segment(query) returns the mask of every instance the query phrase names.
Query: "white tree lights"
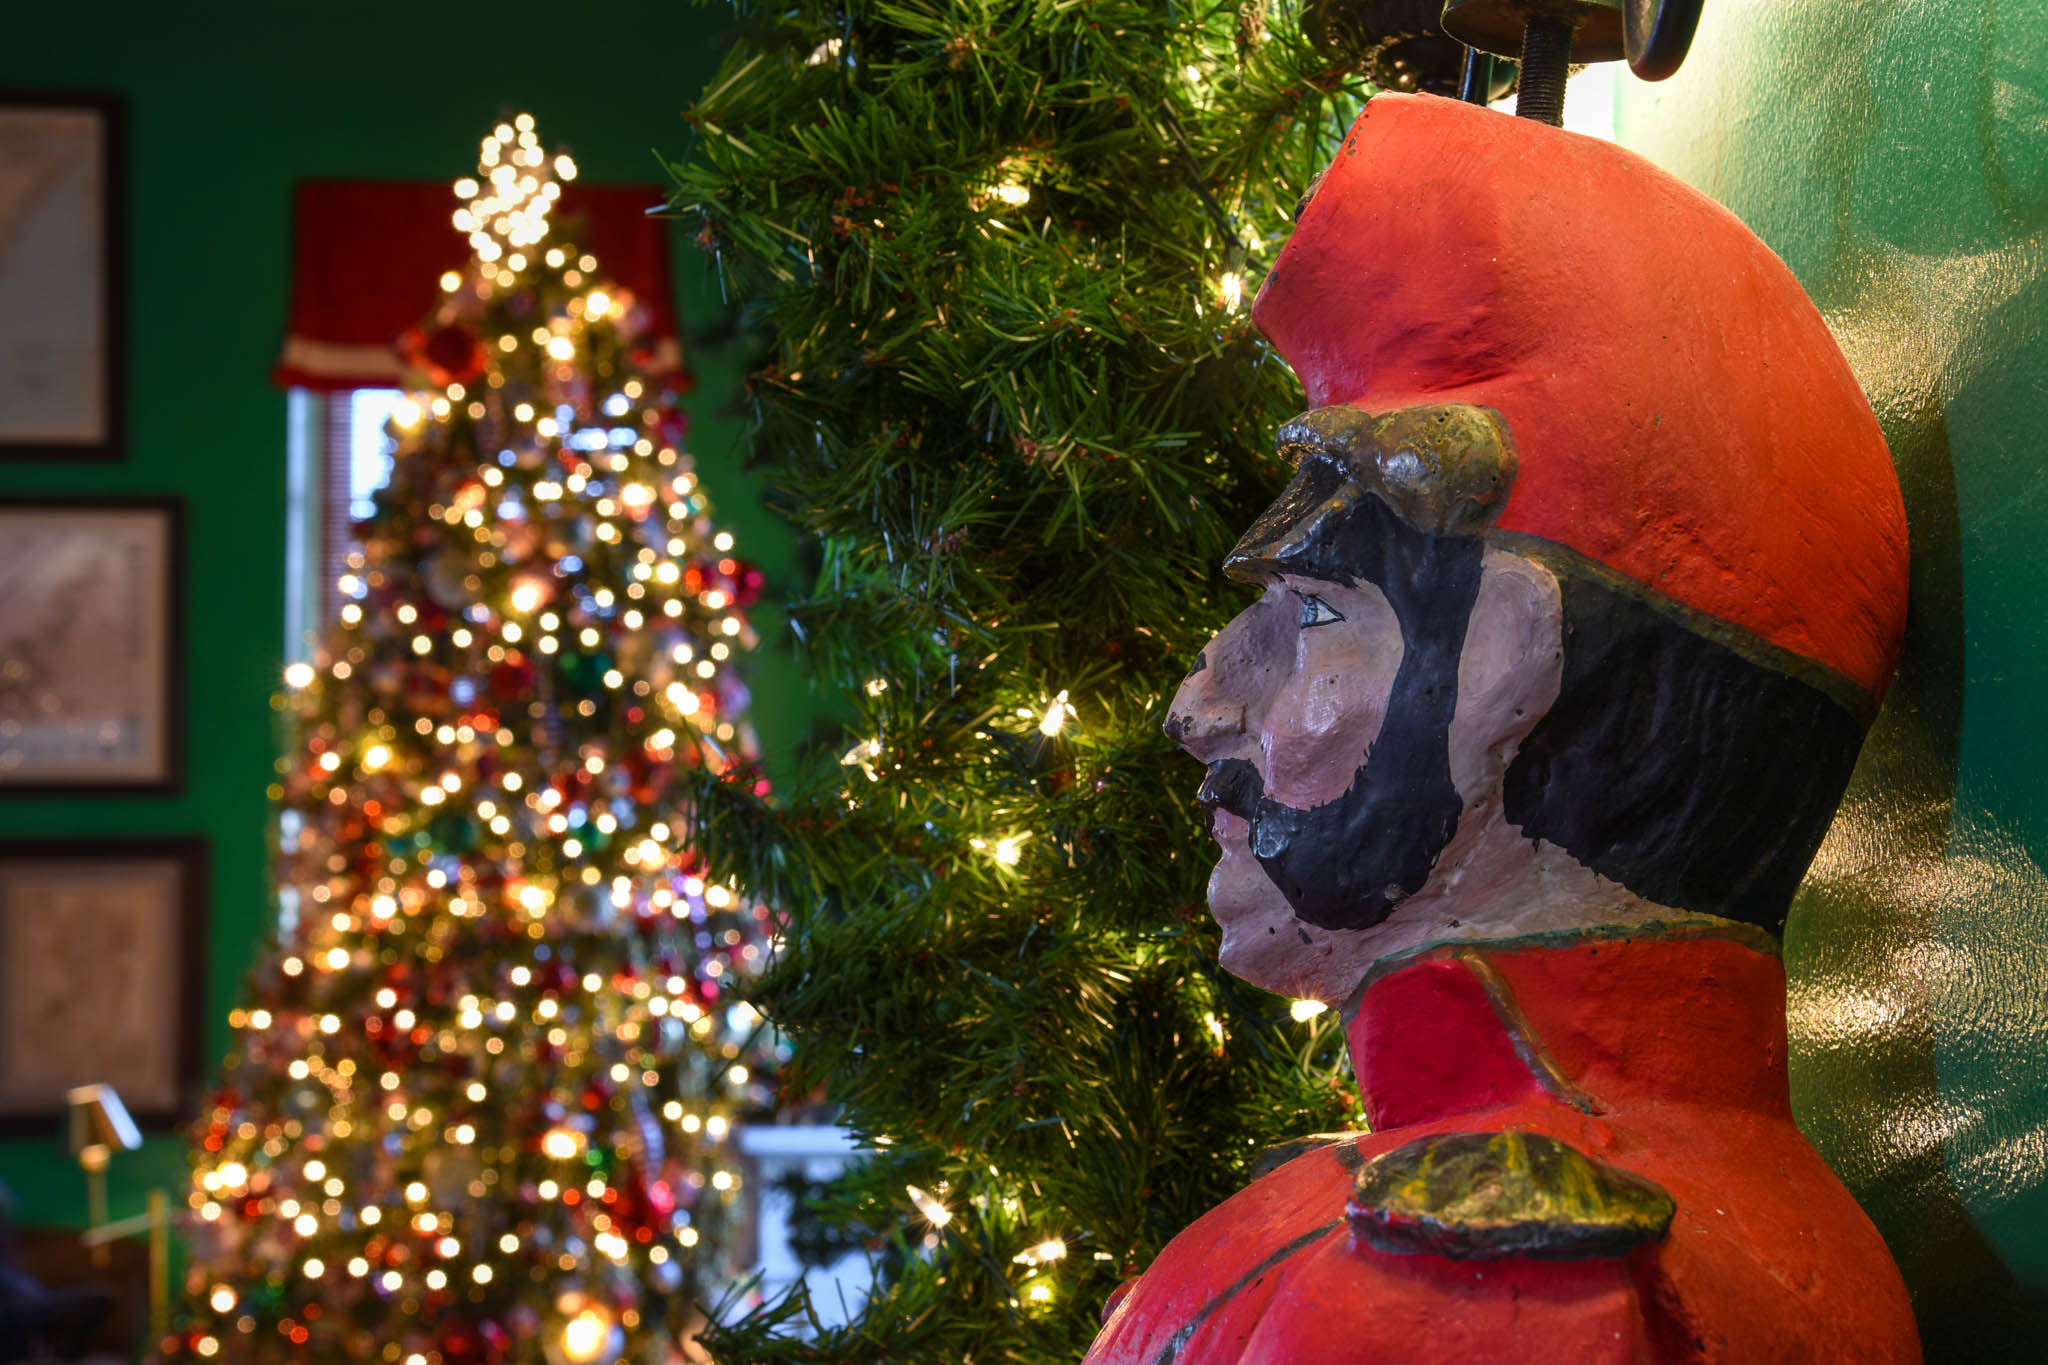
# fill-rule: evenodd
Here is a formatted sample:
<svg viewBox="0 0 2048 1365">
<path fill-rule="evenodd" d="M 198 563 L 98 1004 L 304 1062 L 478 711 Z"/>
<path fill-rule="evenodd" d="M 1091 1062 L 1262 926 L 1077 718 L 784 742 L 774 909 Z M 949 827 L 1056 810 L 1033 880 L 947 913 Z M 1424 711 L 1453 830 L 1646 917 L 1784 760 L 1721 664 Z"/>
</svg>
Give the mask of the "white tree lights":
<svg viewBox="0 0 2048 1365">
<path fill-rule="evenodd" d="M 342 619 L 287 681 L 298 734 L 275 791 L 286 817 L 277 878 L 288 927 L 252 979 L 220 1090 L 198 1127 L 191 1205 L 199 1234 L 184 1325 L 163 1353 L 253 1361 L 359 1359 L 418 1365 L 683 1359 L 696 1301 L 717 1295 L 740 1180 L 727 1151 L 735 1119 L 766 1101 L 759 1019 L 731 990 L 765 955 L 769 915 L 733 887 L 708 882 L 683 837 L 675 777 L 696 766 L 746 781 L 754 749 L 732 660 L 754 642 L 744 614 L 761 581 L 712 522 L 685 453 L 672 387 L 651 361 L 642 306 L 566 235 L 554 212 L 574 163 L 545 153 L 524 115 L 485 138 L 478 176 L 456 185 L 473 259 L 444 278 L 435 313 L 400 344 L 421 382 L 394 418 L 395 469 L 344 578 Z"/>
</svg>

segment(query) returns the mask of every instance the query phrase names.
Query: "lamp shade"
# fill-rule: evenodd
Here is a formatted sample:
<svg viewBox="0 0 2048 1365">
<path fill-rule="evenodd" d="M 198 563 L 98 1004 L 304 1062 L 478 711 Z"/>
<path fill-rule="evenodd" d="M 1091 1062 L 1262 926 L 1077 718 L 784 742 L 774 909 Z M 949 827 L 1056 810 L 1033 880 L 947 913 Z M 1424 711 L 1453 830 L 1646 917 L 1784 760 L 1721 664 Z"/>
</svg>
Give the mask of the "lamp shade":
<svg viewBox="0 0 2048 1365">
<path fill-rule="evenodd" d="M 141 1146 L 142 1136 L 113 1087 L 104 1083 L 71 1088 L 67 1093 L 69 1121 L 69 1150 L 75 1157 L 94 1145 L 133 1151 Z"/>
</svg>

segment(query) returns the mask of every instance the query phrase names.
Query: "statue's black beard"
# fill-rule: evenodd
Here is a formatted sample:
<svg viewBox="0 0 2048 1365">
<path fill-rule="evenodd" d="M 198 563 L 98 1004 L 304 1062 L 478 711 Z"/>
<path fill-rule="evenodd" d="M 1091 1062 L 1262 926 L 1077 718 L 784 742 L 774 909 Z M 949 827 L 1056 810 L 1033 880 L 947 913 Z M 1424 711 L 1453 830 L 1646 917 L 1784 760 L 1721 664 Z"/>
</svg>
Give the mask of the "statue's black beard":
<svg viewBox="0 0 2048 1365">
<path fill-rule="evenodd" d="M 1384 920 L 1400 902 L 1421 889 L 1457 827 L 1464 805 L 1450 774 L 1448 733 L 1457 697 L 1457 673 L 1478 577 L 1476 553 L 1464 572 L 1435 575 L 1435 602 L 1416 630 L 1400 612 L 1405 647 L 1380 730 L 1341 797 L 1307 810 L 1288 806 L 1267 796 L 1258 768 L 1244 758 L 1212 764 L 1199 799 L 1249 821 L 1251 850 L 1302 921 L 1329 930 L 1368 928 Z M 1411 580 L 1410 594 L 1422 585 Z"/>
<path fill-rule="evenodd" d="M 1379 741 L 1342 796 L 1310 809 L 1291 808 L 1266 796 L 1258 769 L 1243 758 L 1212 764 L 1200 796 L 1205 804 L 1227 810 L 1249 822 L 1251 851 L 1302 921 L 1329 930 L 1366 928 L 1384 921 L 1398 904 L 1421 888 L 1455 830 L 1463 805 L 1449 774 L 1447 732 L 1440 727 L 1403 746 L 1391 710 Z"/>
</svg>

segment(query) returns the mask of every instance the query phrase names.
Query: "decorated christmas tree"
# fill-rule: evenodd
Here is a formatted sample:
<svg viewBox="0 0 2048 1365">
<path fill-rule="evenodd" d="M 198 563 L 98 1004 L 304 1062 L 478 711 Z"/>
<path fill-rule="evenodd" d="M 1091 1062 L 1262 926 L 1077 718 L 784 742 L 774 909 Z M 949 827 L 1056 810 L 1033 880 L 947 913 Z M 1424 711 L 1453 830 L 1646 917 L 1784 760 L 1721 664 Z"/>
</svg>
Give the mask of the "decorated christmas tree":
<svg viewBox="0 0 2048 1365">
<path fill-rule="evenodd" d="M 454 220 L 474 248 L 468 267 L 443 277 L 437 308 L 404 345 L 419 380 L 392 423 L 394 466 L 340 586 L 344 605 L 313 660 L 288 672 L 295 735 L 280 783 L 279 940 L 251 978 L 220 1089 L 196 1126 L 187 1315 L 163 1354 L 253 1362 L 667 1362 L 690 1358 L 696 1306 L 729 1282 L 737 1184 L 732 1125 L 766 1100 L 759 1020 L 733 991 L 767 953 L 767 911 L 705 870 L 687 838 L 686 773 L 757 783 L 734 656 L 753 642 L 744 612 L 761 581 L 714 525 L 685 453 L 675 374 L 654 373 L 641 304 L 610 283 L 552 210 L 574 163 L 545 152 L 524 115 L 484 139 L 479 176 L 458 182 Z"/>
<path fill-rule="evenodd" d="M 1333 1014 L 1257 992 L 1220 972 L 1202 884 L 1214 859 L 1194 797 L 1203 773 L 1160 734 L 1167 701 L 1203 644 L 1246 600 L 1218 571 L 1226 550 L 1279 486 L 1274 429 L 1305 405 L 1298 385 L 1252 329 L 1246 313 L 1304 195 L 1370 88 L 1361 71 L 1413 84 L 1420 48 L 1375 25 L 1373 7 L 1243 3 L 1180 7 L 1139 0 L 1002 5 L 926 0 L 884 6 L 801 1 L 742 13 L 743 39 L 689 113 L 698 137 L 678 166 L 676 200 L 765 346 L 751 382 L 757 455 L 823 553 L 816 593 L 791 608 L 819 678 L 849 697 L 858 720 L 805 786 L 773 804 L 708 772 L 695 777 L 721 868 L 791 910 L 788 946 L 758 997 L 796 1045 L 791 1078 L 824 1087 L 874 1154 L 811 1210 L 891 1251 L 878 1292 L 854 1323 L 821 1329 L 799 1296 L 713 1335 L 721 1361 L 1073 1361 L 1095 1333 L 1105 1300 L 1176 1232 L 1243 1182 L 1264 1146 L 1359 1122 Z"/>
</svg>

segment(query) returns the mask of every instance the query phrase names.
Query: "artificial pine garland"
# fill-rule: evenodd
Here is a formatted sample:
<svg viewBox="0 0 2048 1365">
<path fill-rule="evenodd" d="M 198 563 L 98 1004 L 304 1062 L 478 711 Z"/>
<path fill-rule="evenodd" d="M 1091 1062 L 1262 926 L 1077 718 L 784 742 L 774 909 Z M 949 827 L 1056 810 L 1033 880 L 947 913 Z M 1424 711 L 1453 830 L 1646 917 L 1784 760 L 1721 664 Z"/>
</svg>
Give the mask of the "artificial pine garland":
<svg viewBox="0 0 2048 1365">
<path fill-rule="evenodd" d="M 1249 326 L 1248 305 L 1313 177 L 1328 160 L 1369 87 L 1302 36 L 1297 5 L 1136 0 L 801 0 L 773 8 L 739 5 L 742 37 L 688 115 L 699 136 L 676 173 L 675 201 L 766 349 L 751 379 L 752 454 L 822 554 L 816 592 L 791 607 L 807 667 L 857 713 L 847 736 L 774 804 L 707 775 L 697 784 L 704 843 L 730 874 L 788 912 L 785 951 L 756 999 L 797 1046 L 789 1083 L 823 1088 L 876 1153 L 822 1204 L 899 1252 L 875 1299 L 849 1328 L 816 1331 L 800 1298 L 733 1323 L 708 1341 L 724 1361 L 1072 1361 L 1093 1336 L 1105 1298 L 1176 1232 L 1239 1185 L 1262 1146 L 1358 1122 L 1332 1017 L 1308 1018 L 1220 973 L 1202 887 L 1213 856 L 1193 794 L 1201 772 L 1160 735 L 1166 702 L 1205 641 L 1244 601 L 1217 569 L 1224 552 L 1278 487 L 1273 429 L 1304 404 L 1297 383 Z"/>
</svg>

